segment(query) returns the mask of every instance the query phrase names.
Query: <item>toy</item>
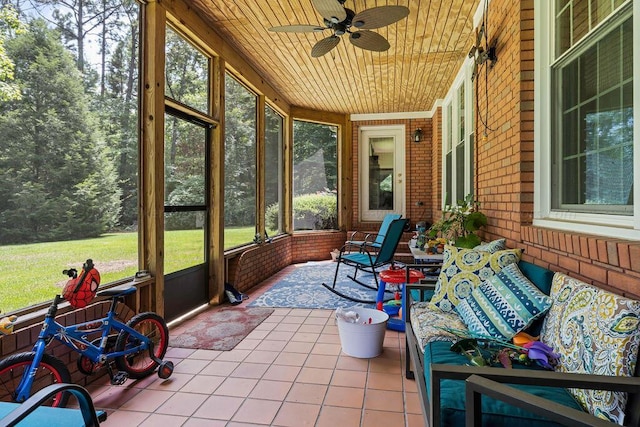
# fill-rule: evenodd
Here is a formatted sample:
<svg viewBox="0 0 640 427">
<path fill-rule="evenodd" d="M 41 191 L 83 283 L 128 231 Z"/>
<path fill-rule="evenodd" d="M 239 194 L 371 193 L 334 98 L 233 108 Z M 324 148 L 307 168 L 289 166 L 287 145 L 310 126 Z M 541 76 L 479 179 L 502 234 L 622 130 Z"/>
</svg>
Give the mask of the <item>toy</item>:
<svg viewBox="0 0 640 427">
<path fill-rule="evenodd" d="M 1 319 L 0 320 L 0 334 L 4 335 L 8 335 L 12 333 L 17 316 L 13 315 L 9 316 L 7 316 Z"/>
</svg>

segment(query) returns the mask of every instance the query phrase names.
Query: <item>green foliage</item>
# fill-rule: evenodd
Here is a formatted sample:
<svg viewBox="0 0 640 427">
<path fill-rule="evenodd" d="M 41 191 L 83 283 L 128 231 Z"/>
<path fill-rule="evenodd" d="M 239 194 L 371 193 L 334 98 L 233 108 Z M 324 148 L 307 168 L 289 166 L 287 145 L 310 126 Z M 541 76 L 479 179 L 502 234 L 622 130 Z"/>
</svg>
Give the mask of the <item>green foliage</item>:
<svg viewBox="0 0 640 427">
<path fill-rule="evenodd" d="M 10 5 L 5 5 L 0 8 L 0 102 L 18 99 L 21 97 L 19 85 L 14 82 L 14 71 L 15 65 L 13 61 L 7 53 L 5 46 L 6 41 L 12 32 L 19 34 L 24 32 L 24 26 L 20 21 L 16 10 Z"/>
<path fill-rule="evenodd" d="M 257 128 L 256 116 L 257 108 L 257 97 L 228 73 L 225 80 L 225 160 L 224 219 L 225 227 L 250 226 L 255 226 L 256 222 L 257 172 L 256 138 Z"/>
<path fill-rule="evenodd" d="M 298 230 L 314 230 L 337 229 L 337 197 L 335 193 L 319 193 L 317 194 L 308 194 L 294 197 L 293 202 L 294 229 Z M 270 213 L 270 219 L 274 215 Z M 268 223 L 270 227 L 274 224 Z"/>
<path fill-rule="evenodd" d="M 88 99 L 84 92 L 81 77 L 70 54 L 64 49 L 56 33 L 46 28 L 43 21 L 35 20 L 31 24 L 28 32 L 18 35 L 7 43 L 8 51 L 15 62 L 15 81 L 24 89 L 21 99 L 5 102 L 0 121 L 0 134 L 6 135 L 6 142 L 0 146 L 0 180 L 7 184 L 0 189 L 0 198 L 6 201 L 0 208 L 0 244 L 68 239 L 79 236 L 97 236 L 113 225 L 119 211 L 118 202 L 119 192 L 113 166 L 105 144 L 100 143 L 100 134 L 96 129 L 96 117 L 90 112 Z"/>
<path fill-rule="evenodd" d="M 293 160 L 294 164 L 293 181 L 294 196 L 337 190 L 337 127 L 323 124 L 294 120 L 294 137 Z"/>
<path fill-rule="evenodd" d="M 462 200 L 458 200 L 457 205 L 447 205 L 443 210 L 442 218 L 434 223 L 430 228 L 428 233 L 431 238 L 442 237 L 450 241 L 454 241 L 455 246 L 466 248 L 472 248 L 481 243 L 481 239 L 476 233 L 480 228 L 487 225 L 487 219 L 486 215 L 479 211 L 479 203 L 475 201 L 473 195 L 469 194 Z"/>
</svg>

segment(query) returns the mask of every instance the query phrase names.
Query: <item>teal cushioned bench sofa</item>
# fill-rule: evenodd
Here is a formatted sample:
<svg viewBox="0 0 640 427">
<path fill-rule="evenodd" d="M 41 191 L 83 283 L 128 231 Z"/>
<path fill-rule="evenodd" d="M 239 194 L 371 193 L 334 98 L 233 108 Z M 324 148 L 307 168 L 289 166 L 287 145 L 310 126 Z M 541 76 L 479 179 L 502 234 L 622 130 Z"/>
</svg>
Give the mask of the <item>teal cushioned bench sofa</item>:
<svg viewBox="0 0 640 427">
<path fill-rule="evenodd" d="M 432 313 L 425 302 L 433 296 L 435 283 L 429 284 L 413 284 L 407 286 L 406 341 L 407 348 L 406 369 L 406 378 L 415 379 L 420 396 L 426 425 L 433 427 L 457 427 L 473 420 L 475 424 L 468 424 L 488 427 L 513 426 L 522 427 L 567 425 L 566 419 L 550 420 L 554 415 L 547 412 L 552 408 L 573 422 L 579 420 L 577 425 L 616 425 L 588 413 L 588 409 L 567 388 L 595 388 L 603 390 L 617 390 L 627 393 L 624 414 L 618 420 L 629 426 L 640 426 L 640 380 L 636 362 L 638 348 L 636 343 L 629 347 L 635 354 L 630 377 L 614 377 L 581 373 L 545 371 L 540 368 L 518 366 L 513 369 L 467 366 L 467 358 L 449 350 L 455 338 L 447 335 L 426 339 L 424 335 L 433 334 L 433 324 L 438 322 L 454 328 L 460 326 L 455 314 Z M 466 381 L 472 376 L 480 376 L 514 388 L 507 389 L 506 395 L 515 395 L 513 389 L 525 392 L 524 410 L 517 402 L 508 403 L 501 399 L 484 396 L 474 408 L 475 414 L 468 414 L 471 402 L 467 402 L 466 394 L 469 388 Z M 555 279 L 559 286 L 563 276 L 525 261 L 519 261 L 518 266 L 524 275 L 543 292 L 549 296 Z M 533 335 L 538 335 L 547 321 L 547 317 L 541 317 L 526 330 Z M 530 395 L 544 399 L 545 404 L 540 411 L 530 408 L 530 401 L 537 400 Z M 587 293 L 596 288 L 571 279 L 571 283 L 583 287 L 578 290 Z M 633 319 L 625 318 L 625 325 L 639 329 Z M 553 329 L 551 325 L 546 325 L 547 336 Z M 420 320 L 429 326 L 420 325 Z"/>
</svg>

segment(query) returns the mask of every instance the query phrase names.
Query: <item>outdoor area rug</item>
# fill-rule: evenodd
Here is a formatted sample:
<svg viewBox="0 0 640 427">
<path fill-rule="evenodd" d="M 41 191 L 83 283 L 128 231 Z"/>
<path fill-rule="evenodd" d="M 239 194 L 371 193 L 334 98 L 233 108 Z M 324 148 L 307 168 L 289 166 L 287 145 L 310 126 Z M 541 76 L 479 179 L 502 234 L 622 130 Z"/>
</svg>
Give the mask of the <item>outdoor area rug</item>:
<svg viewBox="0 0 640 427">
<path fill-rule="evenodd" d="M 189 328 L 182 331 L 175 336 L 170 337 L 169 343 L 171 347 L 228 351 L 232 349 L 269 316 L 274 310 L 269 308 L 253 307 L 241 308 L 233 306 L 213 311 L 211 310 L 201 313 L 189 321 Z"/>
<path fill-rule="evenodd" d="M 248 307 L 276 307 L 326 309 L 335 309 L 339 307 L 347 307 L 358 306 L 370 308 L 374 308 L 374 304 L 356 303 L 335 294 L 322 286 L 323 282 L 331 286 L 337 263 L 328 261 L 321 262 L 310 262 L 293 266 L 294 270 L 281 279 L 263 294 L 250 303 Z M 376 300 L 376 291 L 368 289 L 356 283 L 347 277 L 347 273 L 352 276 L 355 268 L 344 265 L 340 265 L 336 289 L 345 294 L 361 299 Z M 358 272 L 358 279 L 375 287 L 374 274 Z"/>
</svg>

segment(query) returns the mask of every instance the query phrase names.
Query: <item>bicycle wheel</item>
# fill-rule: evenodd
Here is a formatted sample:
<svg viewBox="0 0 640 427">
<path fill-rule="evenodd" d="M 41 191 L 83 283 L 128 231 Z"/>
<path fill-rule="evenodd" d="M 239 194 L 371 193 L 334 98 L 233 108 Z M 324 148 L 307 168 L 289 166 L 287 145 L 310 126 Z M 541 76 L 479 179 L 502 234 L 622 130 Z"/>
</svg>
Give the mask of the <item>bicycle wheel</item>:
<svg viewBox="0 0 640 427">
<path fill-rule="evenodd" d="M 168 345 L 169 333 L 165 322 L 163 318 L 156 314 L 151 312 L 146 312 L 134 316 L 126 325 L 144 335 L 150 339 L 153 343 L 153 353 L 158 359 L 162 359 L 166 351 Z M 130 378 L 135 379 L 143 378 L 153 373 L 158 365 L 150 356 L 148 349 L 127 355 L 119 357 L 115 359 L 116 366 L 119 370 L 127 372 Z M 122 351 L 139 345 L 140 341 L 123 329 L 118 336 L 115 347 L 115 351 Z"/>
<path fill-rule="evenodd" d="M 24 371 L 30 367 L 36 354 L 32 352 L 26 352 L 13 355 L 8 357 L 0 362 L 0 401 L 9 402 L 15 402 L 16 390 L 19 385 L 23 375 Z M 34 394 L 47 386 L 57 383 L 71 383 L 71 376 L 68 369 L 61 360 L 51 355 L 44 353 L 38 368 L 30 392 L 30 397 Z M 69 393 L 62 392 L 55 395 L 43 404 L 47 406 L 65 407 L 69 399 Z"/>
</svg>

